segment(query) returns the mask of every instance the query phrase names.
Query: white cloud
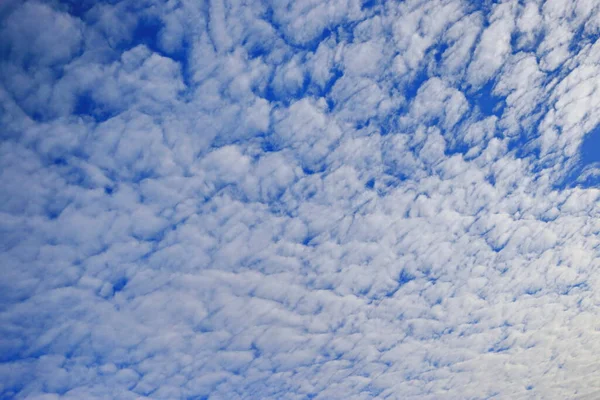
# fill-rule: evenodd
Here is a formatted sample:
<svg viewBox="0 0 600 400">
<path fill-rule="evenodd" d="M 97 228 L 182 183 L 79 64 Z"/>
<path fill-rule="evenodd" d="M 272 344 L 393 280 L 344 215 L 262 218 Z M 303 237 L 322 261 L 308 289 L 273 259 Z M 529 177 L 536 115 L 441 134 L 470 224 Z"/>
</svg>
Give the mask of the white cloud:
<svg viewBox="0 0 600 400">
<path fill-rule="evenodd" d="M 482 18 L 479 13 L 473 13 L 462 18 L 449 28 L 445 35 L 447 39 L 450 43 L 448 47 L 442 54 L 442 61 L 441 65 L 444 69 L 445 74 L 450 75 L 462 72 L 468 64 L 471 58 L 472 49 L 475 44 L 481 30 Z"/>
<path fill-rule="evenodd" d="M 514 28 L 514 6 L 511 2 L 495 5 L 493 13 L 489 16 L 489 26 L 482 32 L 481 37 L 474 53 L 474 57 L 468 68 L 468 80 L 471 85 L 478 87 L 486 83 L 504 63 L 511 50 L 511 35 Z"/>
<path fill-rule="evenodd" d="M 6 52 L 8 58 L 6 59 L 25 67 L 26 69 L 52 66 L 67 61 L 76 56 L 81 47 L 83 36 L 82 22 L 66 13 L 54 10 L 50 6 L 36 2 L 26 2 L 19 6 L 8 15 L 2 30 L 4 52 Z M 46 33 L 50 31 L 52 35 Z"/>
<path fill-rule="evenodd" d="M 306 98 L 292 104 L 288 109 L 274 112 L 275 125 L 274 129 L 275 135 L 274 139 L 279 146 L 292 148 L 300 159 L 303 165 L 311 169 L 318 169 L 323 160 L 329 153 L 334 142 L 341 134 L 340 129 L 335 122 L 330 119 L 324 110 L 326 106 L 323 101 L 314 102 Z"/>
<path fill-rule="evenodd" d="M 431 78 L 420 87 L 416 97 L 411 104 L 411 118 L 418 123 L 436 122 L 445 129 L 451 129 L 458 123 L 461 118 L 468 110 L 468 103 L 463 93 L 453 88 L 449 87 L 441 80 L 437 78 Z"/>
</svg>

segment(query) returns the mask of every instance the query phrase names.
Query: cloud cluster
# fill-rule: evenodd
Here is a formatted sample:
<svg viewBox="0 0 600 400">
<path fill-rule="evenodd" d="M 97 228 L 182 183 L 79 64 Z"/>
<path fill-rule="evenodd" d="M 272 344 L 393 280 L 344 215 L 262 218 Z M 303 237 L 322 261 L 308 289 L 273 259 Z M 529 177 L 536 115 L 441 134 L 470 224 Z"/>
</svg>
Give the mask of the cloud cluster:
<svg viewBox="0 0 600 400">
<path fill-rule="evenodd" d="M 583 150 L 599 136 L 600 8 L 592 0 L 473 2 L 458 0 L 287 2 L 220 0 L 70 2 L 7 0 L 0 5 L 0 311 L 0 397 L 22 399 L 373 399 L 595 398 L 599 392 L 600 312 L 598 159 L 590 161 Z"/>
</svg>

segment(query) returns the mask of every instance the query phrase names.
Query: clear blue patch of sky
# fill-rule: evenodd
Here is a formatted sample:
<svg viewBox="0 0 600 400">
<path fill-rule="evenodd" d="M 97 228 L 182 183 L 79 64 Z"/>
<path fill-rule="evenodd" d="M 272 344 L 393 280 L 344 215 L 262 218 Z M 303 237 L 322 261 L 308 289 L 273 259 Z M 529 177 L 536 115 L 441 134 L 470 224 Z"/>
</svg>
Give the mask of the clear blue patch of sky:
<svg viewBox="0 0 600 400">
<path fill-rule="evenodd" d="M 583 167 L 591 164 L 600 162 L 600 126 L 598 126 L 585 136 L 580 149 L 580 160 Z"/>
<path fill-rule="evenodd" d="M 503 113 L 505 106 L 505 97 L 494 95 L 493 91 L 495 84 L 495 80 L 489 80 L 486 84 L 473 94 L 465 95 L 470 104 L 475 105 L 485 117 L 493 115 L 499 116 Z"/>
<path fill-rule="evenodd" d="M 591 175 L 586 178 L 582 176 L 586 169 L 586 167 L 590 167 L 594 165 L 600 166 L 600 125 L 595 127 L 592 131 L 585 135 L 579 150 L 579 159 L 563 182 L 560 182 L 558 186 L 559 189 L 567 187 L 580 186 L 586 188 L 600 186 L 600 175 Z"/>
</svg>

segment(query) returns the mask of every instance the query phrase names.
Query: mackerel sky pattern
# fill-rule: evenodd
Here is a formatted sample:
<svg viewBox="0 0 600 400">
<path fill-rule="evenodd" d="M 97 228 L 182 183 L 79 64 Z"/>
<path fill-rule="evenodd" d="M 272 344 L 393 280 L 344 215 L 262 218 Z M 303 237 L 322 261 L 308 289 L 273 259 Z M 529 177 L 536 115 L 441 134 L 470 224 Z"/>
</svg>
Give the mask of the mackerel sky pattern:
<svg viewBox="0 0 600 400">
<path fill-rule="evenodd" d="M 285 0 L 269 1 L 203 0 L 43 1 L 3 0 L 0 9 L 0 398 L 49 400 L 66 399 L 600 399 L 600 203 L 600 3 L 593 0 L 502 1 L 428 0 Z"/>
</svg>

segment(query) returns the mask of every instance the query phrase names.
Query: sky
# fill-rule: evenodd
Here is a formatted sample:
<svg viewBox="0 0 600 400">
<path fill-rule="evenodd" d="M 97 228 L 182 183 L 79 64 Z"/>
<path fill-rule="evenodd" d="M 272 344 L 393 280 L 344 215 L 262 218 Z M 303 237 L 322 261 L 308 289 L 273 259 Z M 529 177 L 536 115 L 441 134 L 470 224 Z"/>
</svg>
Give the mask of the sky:
<svg viewBox="0 0 600 400">
<path fill-rule="evenodd" d="M 600 3 L 594 0 L 416 0 L 396 1 L 374 0 L 108 0 L 2 0 L 0 12 L 0 399 L 223 399 L 600 399 L 600 258 Z"/>
</svg>

